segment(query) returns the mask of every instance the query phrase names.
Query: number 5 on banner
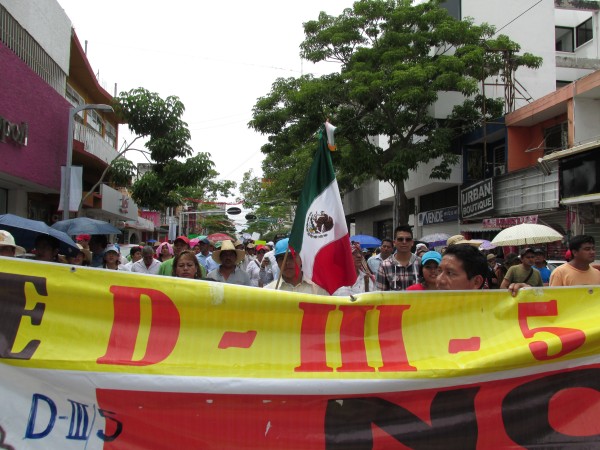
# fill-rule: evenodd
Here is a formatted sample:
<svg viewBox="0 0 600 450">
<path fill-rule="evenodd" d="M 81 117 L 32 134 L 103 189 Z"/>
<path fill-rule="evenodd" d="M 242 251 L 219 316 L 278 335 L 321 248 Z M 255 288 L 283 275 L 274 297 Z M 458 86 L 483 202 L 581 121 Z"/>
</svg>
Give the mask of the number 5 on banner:
<svg viewBox="0 0 600 450">
<path fill-rule="evenodd" d="M 558 337 L 561 342 L 562 348 L 558 353 L 551 355 L 548 353 L 549 347 L 547 343 L 543 341 L 534 341 L 529 343 L 529 347 L 535 359 L 542 361 L 545 360 L 557 359 L 575 350 L 584 344 L 586 337 L 584 332 L 578 329 L 559 327 L 540 327 L 530 328 L 526 320 L 530 317 L 558 316 L 556 299 L 546 302 L 520 303 L 518 306 L 519 325 L 525 338 L 530 338 L 534 337 L 536 333 L 549 333 Z"/>
</svg>

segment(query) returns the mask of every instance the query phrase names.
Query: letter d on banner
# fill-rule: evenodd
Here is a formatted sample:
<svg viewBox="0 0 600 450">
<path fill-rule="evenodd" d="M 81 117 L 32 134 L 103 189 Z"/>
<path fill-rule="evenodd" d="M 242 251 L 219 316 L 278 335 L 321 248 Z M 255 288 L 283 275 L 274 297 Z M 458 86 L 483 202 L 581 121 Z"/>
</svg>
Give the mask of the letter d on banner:
<svg viewBox="0 0 600 450">
<path fill-rule="evenodd" d="M 76 212 L 78 211 L 83 192 L 82 189 L 82 176 L 83 170 L 82 166 L 71 166 L 71 173 L 69 207 L 69 212 Z M 59 202 L 58 211 L 63 211 L 64 207 L 64 198 L 63 200 L 64 187 L 65 167 L 61 166 L 61 193 Z"/>
</svg>

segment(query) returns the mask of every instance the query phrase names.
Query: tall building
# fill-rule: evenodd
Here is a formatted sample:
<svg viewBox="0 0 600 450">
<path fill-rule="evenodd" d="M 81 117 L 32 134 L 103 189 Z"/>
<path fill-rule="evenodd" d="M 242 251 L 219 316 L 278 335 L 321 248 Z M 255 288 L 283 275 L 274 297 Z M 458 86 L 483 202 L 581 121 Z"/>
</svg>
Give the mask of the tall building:
<svg viewBox="0 0 600 450">
<path fill-rule="evenodd" d="M 512 142 L 507 139 L 507 129 L 503 117 L 456 141 L 454 151 L 461 157 L 447 180 L 430 179 L 429 175 L 436 161 L 421 165 L 405 182 L 405 190 L 411 206 L 410 222 L 417 237 L 436 232 L 452 235 L 462 233 L 473 238 L 491 239 L 501 228 L 522 220 L 537 220 L 541 223 L 547 223 L 567 234 L 566 207 L 560 203 L 556 186 L 547 179 L 537 179 L 545 176 L 535 168 L 537 159 L 532 159 L 527 167 L 510 163 L 515 154 L 508 149 Z M 511 80 L 485 79 L 484 91 L 487 98 L 504 98 L 506 112 L 517 111 L 552 93 L 557 89 L 594 72 L 599 66 L 598 23 L 598 2 L 551 1 L 547 0 L 527 2 L 512 0 L 499 2 L 487 0 L 448 0 L 443 4 L 455 18 L 472 18 L 475 23 L 488 23 L 495 26 L 498 34 L 504 34 L 521 45 L 521 53 L 528 52 L 543 58 L 543 65 L 538 69 L 518 69 Z M 353 222 L 355 234 L 373 234 L 379 237 L 391 236 L 393 229 L 392 208 L 394 196 L 391 184 L 374 180 L 344 195 L 344 206 L 348 221 Z M 445 118 L 462 99 L 459 94 L 447 93 L 435 104 L 432 112 L 435 117 Z M 386 149 L 385 135 L 372 138 Z M 593 126 L 582 122 L 579 126 Z M 521 220 L 514 216 L 527 216 Z M 520 198 L 518 192 L 526 192 Z"/>
<path fill-rule="evenodd" d="M 67 159 L 68 130 L 71 107 L 91 104 L 112 104 L 112 97 L 98 82 L 68 17 L 56 0 L 0 0 L 0 127 L 2 131 L 0 143 L 0 214 L 10 213 L 51 223 L 63 218 L 59 206 L 61 187 L 61 166 L 65 166 Z M 118 119 L 113 113 L 94 109 L 84 109 L 73 117 L 73 140 L 72 163 L 75 173 L 80 173 L 80 180 L 71 184 L 82 186 L 76 198 L 83 198 L 83 215 L 113 222 L 117 226 L 124 227 L 124 222 L 138 222 L 137 207 L 126 191 L 114 188 L 104 183 L 97 184 L 107 166 L 117 157 Z"/>
</svg>

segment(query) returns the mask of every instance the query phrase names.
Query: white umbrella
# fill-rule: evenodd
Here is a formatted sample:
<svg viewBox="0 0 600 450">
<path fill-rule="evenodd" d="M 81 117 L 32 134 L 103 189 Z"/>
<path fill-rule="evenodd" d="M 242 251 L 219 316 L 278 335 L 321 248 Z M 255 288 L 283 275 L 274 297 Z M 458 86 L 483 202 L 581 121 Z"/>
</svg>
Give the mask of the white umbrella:
<svg viewBox="0 0 600 450">
<path fill-rule="evenodd" d="M 529 224 L 523 223 L 500 231 L 496 237 L 490 242 L 497 246 L 519 246 L 539 244 L 558 241 L 563 239 L 563 235 L 548 226 L 537 224 Z"/>
</svg>

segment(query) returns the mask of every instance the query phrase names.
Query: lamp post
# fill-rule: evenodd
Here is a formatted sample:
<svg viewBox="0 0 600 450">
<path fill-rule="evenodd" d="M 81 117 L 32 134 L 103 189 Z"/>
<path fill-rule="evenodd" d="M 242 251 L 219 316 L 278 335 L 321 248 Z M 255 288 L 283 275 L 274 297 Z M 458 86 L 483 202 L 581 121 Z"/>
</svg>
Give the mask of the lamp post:
<svg viewBox="0 0 600 450">
<path fill-rule="evenodd" d="M 70 193 L 71 171 L 72 161 L 73 139 L 73 132 L 75 116 L 81 111 L 91 109 L 103 111 L 114 111 L 111 106 L 104 104 L 85 104 L 70 108 L 69 116 L 68 129 L 67 154 L 65 169 L 63 188 L 63 220 L 69 219 L 70 207 Z"/>
</svg>

